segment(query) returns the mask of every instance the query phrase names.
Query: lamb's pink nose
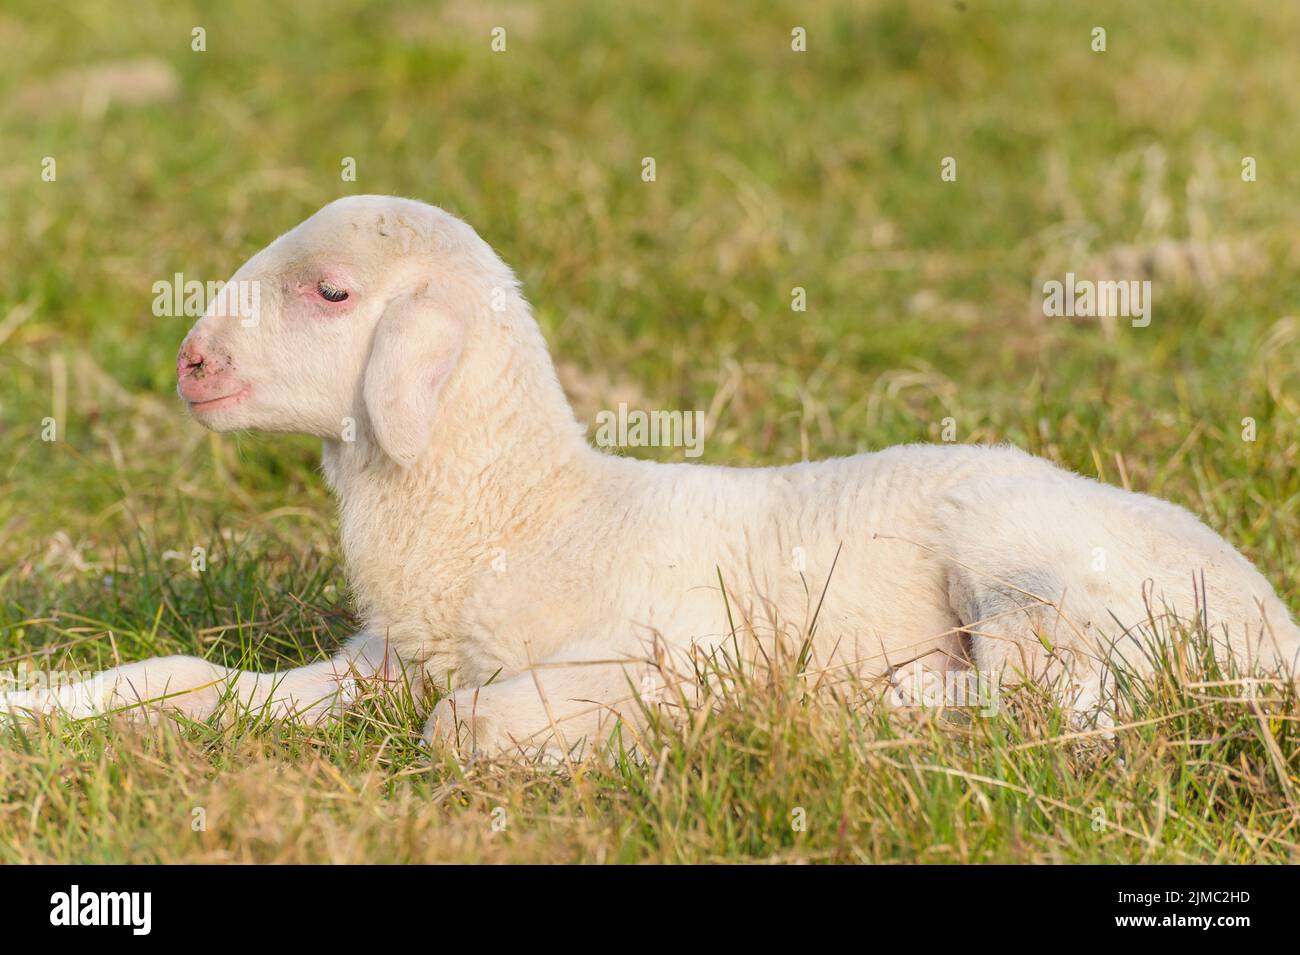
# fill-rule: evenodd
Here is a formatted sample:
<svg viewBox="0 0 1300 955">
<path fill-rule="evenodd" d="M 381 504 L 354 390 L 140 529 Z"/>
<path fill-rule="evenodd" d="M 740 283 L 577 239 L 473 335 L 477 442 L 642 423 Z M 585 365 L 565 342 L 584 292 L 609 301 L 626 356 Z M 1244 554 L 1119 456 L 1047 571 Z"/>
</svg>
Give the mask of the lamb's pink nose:
<svg viewBox="0 0 1300 955">
<path fill-rule="evenodd" d="M 214 350 L 202 341 L 186 341 L 178 353 L 177 368 L 178 392 L 186 401 L 207 401 L 222 396 L 230 390 L 230 362 L 224 355 Z"/>
<path fill-rule="evenodd" d="M 177 377 L 179 381 L 187 377 L 197 376 L 201 374 L 207 359 L 194 343 L 185 342 L 178 355 L 177 364 Z"/>
</svg>

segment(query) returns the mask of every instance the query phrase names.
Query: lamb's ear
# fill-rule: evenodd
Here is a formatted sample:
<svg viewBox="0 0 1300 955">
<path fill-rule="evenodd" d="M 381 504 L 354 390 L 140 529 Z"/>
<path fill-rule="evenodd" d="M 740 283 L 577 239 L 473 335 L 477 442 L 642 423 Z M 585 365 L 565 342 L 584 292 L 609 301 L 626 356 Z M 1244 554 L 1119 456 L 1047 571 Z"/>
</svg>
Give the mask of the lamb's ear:
<svg viewBox="0 0 1300 955">
<path fill-rule="evenodd" d="M 459 359 L 464 334 L 457 319 L 424 296 L 405 295 L 391 301 L 378 323 L 364 376 L 363 397 L 372 430 L 383 452 L 404 467 L 411 465 L 430 444 L 435 426 L 439 394 Z"/>
</svg>

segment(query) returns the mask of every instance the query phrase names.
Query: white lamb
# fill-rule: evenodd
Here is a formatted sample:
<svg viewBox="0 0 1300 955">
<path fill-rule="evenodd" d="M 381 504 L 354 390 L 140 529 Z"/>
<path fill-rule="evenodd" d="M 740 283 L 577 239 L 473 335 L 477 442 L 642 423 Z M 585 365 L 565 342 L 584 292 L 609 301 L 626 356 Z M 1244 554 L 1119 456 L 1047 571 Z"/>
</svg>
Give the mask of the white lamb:
<svg viewBox="0 0 1300 955">
<path fill-rule="evenodd" d="M 635 719 L 639 697 L 661 690 L 674 661 L 730 644 L 738 620 L 755 639 L 805 636 L 816 613 L 809 668 L 865 680 L 917 659 L 931 668 L 1047 680 L 1073 704 L 1096 706 L 1103 698 L 1106 663 L 1116 655 L 1141 669 L 1151 618 L 1203 618 L 1239 661 L 1291 673 L 1300 650 L 1300 631 L 1266 580 L 1235 550 L 1186 511 L 1162 501 L 1097 483 L 1010 448 L 911 445 L 835 460 L 768 469 L 656 464 L 600 453 L 588 445 L 556 379 L 547 347 L 511 271 L 467 224 L 436 208 L 406 199 L 365 196 L 336 200 L 249 260 L 231 281 L 259 291 L 255 316 L 223 294 L 186 336 L 178 359 L 179 390 L 197 421 L 216 431 L 300 432 L 323 438 L 324 475 L 339 500 L 342 545 L 364 628 L 332 659 L 278 674 L 238 673 L 193 657 L 159 658 L 122 666 L 73 692 L 13 692 L 0 706 L 82 716 L 119 706 L 170 707 L 201 719 L 226 699 L 313 721 L 343 711 L 367 679 L 404 675 L 444 692 L 426 724 L 425 738 L 467 744 L 487 753 L 554 751 L 602 743 L 618 718 Z"/>
</svg>

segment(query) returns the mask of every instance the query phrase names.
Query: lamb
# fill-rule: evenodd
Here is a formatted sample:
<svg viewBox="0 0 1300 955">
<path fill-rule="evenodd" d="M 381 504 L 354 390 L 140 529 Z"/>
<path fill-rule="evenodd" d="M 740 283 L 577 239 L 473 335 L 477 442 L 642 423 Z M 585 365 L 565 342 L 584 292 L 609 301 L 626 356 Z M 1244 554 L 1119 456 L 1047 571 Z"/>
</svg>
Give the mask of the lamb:
<svg viewBox="0 0 1300 955">
<path fill-rule="evenodd" d="M 587 443 L 556 378 L 545 342 L 512 272 L 468 225 L 438 208 L 402 198 L 358 195 L 333 202 L 251 258 L 231 279 L 257 296 L 220 296 L 187 334 L 177 358 L 178 391 L 196 420 L 209 429 L 305 433 L 323 439 L 323 474 L 338 499 L 342 546 L 363 629 L 330 659 L 278 674 L 239 673 L 191 656 L 159 658 L 121 666 L 74 688 L 9 693 L 0 710 L 84 716 L 120 707 L 206 718 L 229 701 L 284 717 L 316 722 L 343 713 L 369 681 L 405 679 L 442 695 L 427 719 L 425 739 L 489 754 L 565 753 L 599 743 L 673 683 L 674 665 L 728 645 L 742 619 L 757 642 L 809 635 L 808 655 L 817 671 L 867 681 L 914 661 L 935 673 L 968 671 L 1046 681 L 1080 711 L 1103 705 L 1107 669 L 1117 661 L 1148 668 L 1143 642 L 1154 616 L 1205 620 L 1235 659 L 1291 674 L 1300 654 L 1300 631 L 1269 584 L 1246 559 L 1189 513 L 1164 501 L 1102 485 L 1010 447 L 908 445 L 836 460 L 761 469 L 651 463 L 599 452 Z M 255 316 L 237 302 L 257 301 Z"/>
</svg>

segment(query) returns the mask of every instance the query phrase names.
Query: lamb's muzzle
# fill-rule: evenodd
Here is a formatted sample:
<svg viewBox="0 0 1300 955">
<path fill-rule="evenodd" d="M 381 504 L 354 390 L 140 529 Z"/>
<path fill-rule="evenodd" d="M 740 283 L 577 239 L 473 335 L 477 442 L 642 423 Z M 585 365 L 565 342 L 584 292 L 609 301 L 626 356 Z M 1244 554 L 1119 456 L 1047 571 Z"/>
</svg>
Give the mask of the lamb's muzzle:
<svg viewBox="0 0 1300 955">
<path fill-rule="evenodd" d="M 1142 640 L 1168 639 L 1171 627 L 1208 609 L 1208 626 L 1236 659 L 1291 674 L 1300 650 L 1300 631 L 1266 580 L 1236 551 L 1189 513 L 1162 501 L 1098 484 L 1011 448 L 909 445 L 849 458 L 765 470 L 655 464 L 603 454 L 588 446 L 557 382 L 543 338 L 512 273 L 466 223 L 423 203 L 387 197 L 353 197 L 332 203 L 249 260 L 231 280 L 258 291 L 256 321 L 221 298 L 191 329 L 177 357 L 178 392 L 206 427 L 306 433 L 323 438 L 326 478 L 339 499 L 342 545 L 365 629 L 333 659 L 275 676 L 234 673 L 190 657 L 134 663 L 105 674 L 98 692 L 70 704 L 39 693 L 9 695 L 9 708 L 90 712 L 158 700 L 196 716 L 210 714 L 225 690 L 241 703 L 314 719 L 337 714 L 355 695 L 359 680 L 409 678 L 445 693 L 429 719 L 426 735 L 491 751 L 558 749 L 603 742 L 618 719 L 635 720 L 644 701 L 675 681 L 675 663 L 734 641 L 733 622 L 742 621 L 750 645 L 800 644 L 818 615 L 809 672 L 863 680 L 910 661 L 944 673 L 975 670 L 992 679 L 1049 680 L 1068 703 L 1085 710 L 1104 704 L 1110 664 L 1150 668 Z"/>
</svg>

